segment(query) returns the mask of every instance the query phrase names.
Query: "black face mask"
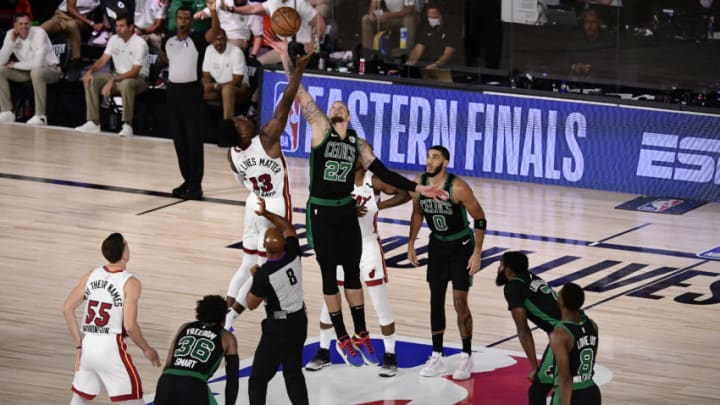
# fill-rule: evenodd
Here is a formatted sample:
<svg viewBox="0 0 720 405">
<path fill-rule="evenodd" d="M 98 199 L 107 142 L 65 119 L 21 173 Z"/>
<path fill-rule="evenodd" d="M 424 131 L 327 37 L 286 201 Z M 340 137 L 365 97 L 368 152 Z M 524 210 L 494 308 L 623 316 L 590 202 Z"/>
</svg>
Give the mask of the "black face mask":
<svg viewBox="0 0 720 405">
<path fill-rule="evenodd" d="M 508 280 L 504 272 L 505 271 L 498 271 L 497 273 L 495 282 L 497 286 L 504 286 L 506 283 L 507 285 Z"/>
</svg>

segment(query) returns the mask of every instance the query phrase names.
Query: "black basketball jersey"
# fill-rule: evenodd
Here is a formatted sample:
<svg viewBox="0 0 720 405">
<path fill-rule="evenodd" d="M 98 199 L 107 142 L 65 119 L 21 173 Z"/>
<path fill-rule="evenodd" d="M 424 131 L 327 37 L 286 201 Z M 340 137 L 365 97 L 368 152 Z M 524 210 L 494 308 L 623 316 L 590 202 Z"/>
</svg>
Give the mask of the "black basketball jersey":
<svg viewBox="0 0 720 405">
<path fill-rule="evenodd" d="M 561 313 L 557 301 L 557 294 L 544 280 L 529 271 L 528 273 L 515 277 L 508 281 L 504 288 L 504 295 L 508 305 L 508 311 L 518 307 L 524 307 L 527 313 L 527 317 L 536 325 L 546 333 L 550 333 L 561 318 Z"/>
<path fill-rule="evenodd" d="M 568 321 L 563 321 L 557 324 L 556 328 L 563 328 L 570 334 L 573 340 L 573 347 L 569 354 L 569 367 L 573 385 L 573 390 L 586 388 L 593 385 L 594 366 L 598 347 L 598 328 L 594 321 L 584 316 L 583 320 L 579 323 Z M 555 375 L 555 384 L 558 385 L 557 374 Z"/>
<path fill-rule="evenodd" d="M 269 314 L 276 311 L 296 312 L 304 308 L 302 281 L 302 269 L 301 271 L 299 240 L 295 237 L 287 237 L 286 242 L 285 253 L 281 258 L 274 260 L 268 259 L 254 275 L 251 291 L 254 295 L 265 299 L 266 310 Z"/>
<path fill-rule="evenodd" d="M 311 150 L 310 161 L 310 196 L 327 199 L 341 199 L 349 196 L 354 188 L 354 176 L 356 160 L 359 156 L 359 151 L 357 143 L 358 139 L 355 132 L 349 128 L 344 139 L 339 136 L 331 126 L 322 143 Z"/>
<path fill-rule="evenodd" d="M 185 325 L 177 335 L 170 365 L 163 373 L 176 375 L 191 376 L 207 381 L 214 373 L 218 367 L 224 355 L 222 340 L 223 327 L 219 324 L 205 324 L 199 321 L 195 321 Z"/>
<path fill-rule="evenodd" d="M 448 173 L 442 188 L 449 193 L 449 199 L 445 201 L 428 198 L 418 193 L 419 202 L 423 212 L 426 221 L 432 232 L 432 236 L 442 240 L 456 240 L 465 237 L 474 235 L 468 224 L 466 209 L 463 205 L 454 201 L 452 192 L 453 184 L 457 177 L 455 175 Z M 420 177 L 420 184 L 424 185 L 428 185 L 430 177 L 424 172 Z"/>
</svg>

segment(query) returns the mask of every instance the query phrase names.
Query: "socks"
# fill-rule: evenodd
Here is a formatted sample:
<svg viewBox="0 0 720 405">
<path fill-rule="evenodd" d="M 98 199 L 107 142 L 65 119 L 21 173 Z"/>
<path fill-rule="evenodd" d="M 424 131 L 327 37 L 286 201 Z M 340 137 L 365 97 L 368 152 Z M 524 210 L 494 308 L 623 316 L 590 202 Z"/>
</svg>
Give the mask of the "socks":
<svg viewBox="0 0 720 405">
<path fill-rule="evenodd" d="M 336 333 L 338 340 L 348 336 L 348 334 L 344 324 L 342 312 L 338 311 L 339 312 L 330 313 L 330 317 Z"/>
<path fill-rule="evenodd" d="M 229 308 L 226 315 L 225 324 L 225 329 L 229 331 L 234 321 L 240 314 L 232 308 Z"/>
<path fill-rule="evenodd" d="M 331 340 L 333 336 L 333 332 L 334 332 L 332 328 L 324 329 L 320 328 L 320 348 L 325 349 L 329 349 Z"/>
<path fill-rule="evenodd" d="M 361 332 L 367 332 L 367 330 L 365 322 L 364 305 L 358 305 L 360 306 L 351 307 L 350 309 L 353 320 L 355 331 L 356 334 L 360 335 Z"/>
<path fill-rule="evenodd" d="M 432 344 L 433 350 L 434 352 L 443 353 L 443 343 L 444 333 L 440 332 L 442 333 L 436 333 L 432 334 Z"/>
<path fill-rule="evenodd" d="M 395 353 L 395 348 L 396 338 L 394 333 L 392 334 L 387 336 L 383 336 L 383 341 L 386 354 L 387 353 Z"/>
<path fill-rule="evenodd" d="M 470 337 L 461 337 L 462 341 L 462 351 L 466 353 L 471 354 L 471 346 L 472 336 L 468 336 Z"/>
</svg>

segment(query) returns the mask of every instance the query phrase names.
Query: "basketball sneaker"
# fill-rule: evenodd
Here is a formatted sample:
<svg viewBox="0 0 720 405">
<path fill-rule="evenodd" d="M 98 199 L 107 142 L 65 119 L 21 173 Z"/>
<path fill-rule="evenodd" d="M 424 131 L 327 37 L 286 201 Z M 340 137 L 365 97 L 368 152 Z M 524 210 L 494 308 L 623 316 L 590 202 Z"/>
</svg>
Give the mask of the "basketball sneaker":
<svg viewBox="0 0 720 405">
<path fill-rule="evenodd" d="M 360 336 L 356 334 L 352 337 L 352 343 L 355 345 L 362 356 L 366 364 L 378 365 L 379 361 L 372 346 L 371 341 L 367 332 L 361 332 Z"/>
<path fill-rule="evenodd" d="M 461 359 L 459 368 L 453 373 L 453 379 L 458 380 L 465 380 L 470 378 L 471 376 L 473 366 L 473 362 L 470 354 L 463 352 L 461 355 Z"/>
<path fill-rule="evenodd" d="M 317 371 L 327 366 L 330 366 L 331 364 L 330 354 L 328 349 L 319 348 L 315 356 L 310 360 L 305 367 L 306 370 L 311 371 Z"/>
<path fill-rule="evenodd" d="M 386 352 L 383 357 L 383 363 L 380 371 L 378 376 L 385 377 L 392 377 L 397 374 L 398 366 L 397 359 L 395 354 Z"/>
<path fill-rule="evenodd" d="M 446 372 L 446 367 L 444 359 L 442 353 L 436 352 L 432 352 L 432 354 L 423 368 L 419 372 L 420 375 L 426 377 L 432 377 L 436 376 L 441 375 Z"/>
<path fill-rule="evenodd" d="M 338 352 L 346 363 L 351 366 L 358 367 L 362 366 L 364 363 L 363 357 L 359 354 L 357 348 L 353 344 L 350 338 L 346 336 L 343 340 L 338 339 L 336 344 L 336 348 Z"/>
</svg>

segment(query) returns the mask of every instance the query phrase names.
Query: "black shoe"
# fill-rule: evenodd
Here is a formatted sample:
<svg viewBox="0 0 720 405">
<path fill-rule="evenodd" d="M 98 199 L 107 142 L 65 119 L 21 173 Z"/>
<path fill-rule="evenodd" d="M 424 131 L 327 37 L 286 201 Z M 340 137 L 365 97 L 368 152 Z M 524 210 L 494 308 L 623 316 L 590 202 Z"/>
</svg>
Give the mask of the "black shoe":
<svg viewBox="0 0 720 405">
<path fill-rule="evenodd" d="M 179 197 L 185 200 L 202 200 L 203 194 L 202 189 L 195 189 L 185 188 L 181 193 Z"/>
<path fill-rule="evenodd" d="M 187 184 L 185 183 L 187 182 L 183 182 L 182 184 L 172 190 L 172 196 L 178 198 L 180 198 L 182 193 L 185 189 Z"/>
<path fill-rule="evenodd" d="M 317 371 L 327 366 L 331 365 L 330 353 L 328 349 L 319 348 L 318 352 L 313 358 L 305 367 L 306 370 L 311 371 Z"/>
<path fill-rule="evenodd" d="M 392 377 L 397 374 L 398 366 L 396 355 L 393 353 L 388 353 L 386 352 L 383 357 L 383 363 L 379 372 L 379 376 L 384 377 Z"/>
</svg>

